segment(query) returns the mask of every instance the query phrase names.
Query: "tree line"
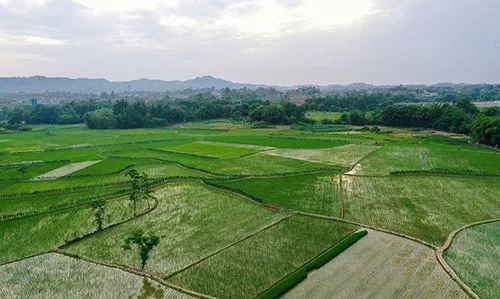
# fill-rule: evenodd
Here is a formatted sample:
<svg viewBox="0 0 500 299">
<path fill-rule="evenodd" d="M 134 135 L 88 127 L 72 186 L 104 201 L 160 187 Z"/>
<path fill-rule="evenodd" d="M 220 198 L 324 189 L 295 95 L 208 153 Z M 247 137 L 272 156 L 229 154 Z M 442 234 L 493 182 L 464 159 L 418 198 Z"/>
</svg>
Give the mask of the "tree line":
<svg viewBox="0 0 500 299">
<path fill-rule="evenodd" d="M 347 112 L 342 113 L 341 118 L 335 121 L 323 120 L 320 123 L 329 124 L 377 125 L 397 127 L 426 128 L 454 133 L 469 134 L 478 142 L 484 144 L 498 147 L 500 144 L 500 107 L 491 107 L 486 109 L 480 110 L 469 100 L 463 99 L 450 104 L 433 104 L 428 106 L 408 105 L 388 105 L 373 111 L 364 111 L 357 109 Z"/>
<path fill-rule="evenodd" d="M 163 101 L 148 103 L 140 101 L 130 102 L 123 100 L 117 101 L 112 108 L 103 108 L 87 113 L 84 119 L 90 129 L 107 129 L 118 128 L 122 129 L 165 126 L 171 124 L 179 123 L 189 121 L 211 120 L 215 119 L 228 118 L 235 120 L 249 120 L 255 122 L 263 122 L 271 124 L 289 124 L 303 119 L 306 111 L 296 105 L 291 103 L 277 104 L 267 101 L 249 100 L 238 103 L 222 100 L 207 99 L 201 94 L 199 99 L 192 101 L 187 100 L 171 103 Z"/>
</svg>

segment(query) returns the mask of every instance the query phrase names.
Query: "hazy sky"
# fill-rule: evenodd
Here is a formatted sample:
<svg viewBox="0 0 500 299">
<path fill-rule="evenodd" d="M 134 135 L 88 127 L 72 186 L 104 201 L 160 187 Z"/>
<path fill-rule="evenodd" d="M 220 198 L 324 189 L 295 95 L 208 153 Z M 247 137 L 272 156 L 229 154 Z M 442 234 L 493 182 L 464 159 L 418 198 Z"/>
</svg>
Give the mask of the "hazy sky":
<svg viewBox="0 0 500 299">
<path fill-rule="evenodd" d="M 500 0 L 162 0 L 0 0 L 0 76 L 28 76 L 38 74 L 50 76 L 87 77 L 102 77 L 112 80 L 127 80 L 145 77 L 156 79 L 186 79 L 201 75 L 211 75 L 238 82 L 277 84 L 318 84 L 362 82 L 378 84 L 402 83 L 467 82 L 500 82 Z"/>
</svg>

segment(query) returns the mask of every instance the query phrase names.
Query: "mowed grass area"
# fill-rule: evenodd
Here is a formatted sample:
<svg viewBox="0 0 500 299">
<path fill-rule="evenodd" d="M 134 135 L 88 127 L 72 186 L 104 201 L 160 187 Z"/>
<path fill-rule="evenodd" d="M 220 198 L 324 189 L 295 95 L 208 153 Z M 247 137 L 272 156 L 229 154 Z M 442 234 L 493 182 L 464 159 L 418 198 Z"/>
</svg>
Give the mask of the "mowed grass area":
<svg viewBox="0 0 500 299">
<path fill-rule="evenodd" d="M 70 163 L 58 168 L 42 174 L 34 178 L 34 180 L 56 179 L 60 177 L 66 176 L 77 171 L 96 164 L 102 161 L 100 160 L 96 160 L 98 161 L 87 161 L 75 163 Z"/>
<path fill-rule="evenodd" d="M 64 190 L 74 188 L 79 188 L 97 186 L 103 187 L 110 184 L 126 186 L 130 180 L 123 172 L 115 174 L 96 176 L 70 177 L 65 177 L 54 180 L 44 181 L 34 181 L 20 182 L 13 184 L 1 191 L 6 195 L 13 194 L 30 193 L 54 190 Z M 209 178 L 213 176 L 199 171 L 188 169 L 173 163 L 164 163 L 148 166 L 143 166 L 135 167 L 136 170 L 145 172 L 152 179 L 159 179 L 173 177 L 182 177 L 205 178 Z"/>
<path fill-rule="evenodd" d="M 374 146 L 353 144 L 349 144 L 329 149 L 278 149 L 266 152 L 266 154 L 279 156 L 314 162 L 330 164 L 348 167 L 353 165 L 380 147 Z"/>
<path fill-rule="evenodd" d="M 141 150 L 139 151 L 133 151 L 115 152 L 116 157 L 125 157 L 148 158 L 178 163 L 187 167 L 215 174 L 221 176 L 255 176 L 274 175 L 292 173 L 309 172 L 330 170 L 332 171 L 341 170 L 339 166 L 327 165 L 294 159 L 268 155 L 261 153 L 230 159 L 217 159 L 205 157 L 200 157 L 184 154 L 153 150 Z"/>
<path fill-rule="evenodd" d="M 71 252 L 96 259 L 103 260 L 135 268 L 140 268 L 140 261 L 136 252 L 123 250 L 122 246 L 125 238 L 134 230 L 139 229 L 159 235 L 161 239 L 160 244 L 151 253 L 151 257 L 145 270 L 161 277 L 167 276 L 227 246 L 280 220 L 287 215 L 265 209 L 241 197 L 208 187 L 200 183 L 174 183 L 166 185 L 155 193 L 160 202 L 157 208 L 145 216 L 127 223 L 104 231 L 90 238 L 71 245 L 64 249 Z"/>
<path fill-rule="evenodd" d="M 206 294 L 220 298 L 229 298 L 233 299 L 246 298 L 253 298 L 316 256 L 348 235 L 354 230 L 355 226 L 328 220 L 304 216 L 294 215 L 284 221 L 261 232 L 244 241 L 233 246 L 172 277 L 168 281 L 174 284 Z"/>
<path fill-rule="evenodd" d="M 89 202 L 98 196 L 110 196 L 119 192 L 129 192 L 131 187 L 125 186 L 123 187 L 115 187 L 96 189 L 87 190 L 75 192 L 61 193 L 50 193 L 41 195 L 29 196 L 17 196 L 12 198 L 0 199 L 0 216 L 25 212 L 46 212 L 52 207 L 73 203 L 85 202 Z"/>
<path fill-rule="evenodd" d="M 151 280 L 117 269 L 98 265 L 75 259 L 60 254 L 50 253 L 0 267 L 0 298 L 19 299 L 33 298 L 42 299 L 65 299 L 69 298 L 76 299 L 101 298 L 123 298 L 188 299 L 195 298 L 165 287 Z"/>
<path fill-rule="evenodd" d="M 441 267 L 436 258 L 432 249 L 418 243 L 406 239 L 376 231 L 369 230 L 368 235 L 356 243 L 306 279 L 282 297 L 284 299 L 300 299 L 304 298 L 325 299 L 346 299 L 350 298 L 369 299 L 433 298 L 448 299 L 468 299 L 469 297 L 459 286 Z"/>
<path fill-rule="evenodd" d="M 84 206 L 56 212 L 0 222 L 0 259 L 0 263 L 20 259 L 31 255 L 50 250 L 67 242 L 92 232 L 96 229 L 94 214 L 94 210 L 89 206 Z M 128 198 L 120 198 L 107 201 L 106 206 L 105 226 L 131 218 L 133 214 L 132 208 L 129 204 Z M 143 202 L 138 205 L 138 211 L 143 211 L 153 202 Z"/>
<path fill-rule="evenodd" d="M 184 153 L 197 155 L 218 158 L 233 158 L 254 153 L 261 151 L 258 148 L 254 147 L 232 146 L 229 144 L 210 142 L 199 141 L 197 142 L 183 144 L 165 148 L 165 150 Z"/>
<path fill-rule="evenodd" d="M 326 174 L 321 174 L 299 175 L 275 178 L 259 178 L 220 182 L 220 185 L 239 190 L 261 200 L 266 203 L 283 208 L 311 213 L 332 216 L 340 216 L 340 206 L 339 197 L 338 176 L 334 173 Z"/>
<path fill-rule="evenodd" d="M 249 135 L 239 136 L 229 136 L 214 136 L 206 137 L 205 140 L 227 143 L 255 145 L 268 147 L 289 148 L 330 148 L 346 144 L 347 142 L 343 140 L 308 138 L 287 137 L 269 136 L 253 136 Z"/>
<path fill-rule="evenodd" d="M 428 144 L 423 145 L 388 145 L 374 153 L 355 167 L 351 173 L 361 175 L 387 175 L 394 171 L 407 170 L 431 170 L 437 168 L 457 170 L 470 170 L 480 172 L 487 172 L 500 174 L 500 152 L 475 150 L 477 148 L 470 146 L 459 146 Z"/>
<path fill-rule="evenodd" d="M 452 245 L 445 253 L 445 259 L 454 270 L 459 277 L 483 299 L 493 299 L 498 298 L 500 291 L 500 264 L 500 221 L 469 227 L 458 233 L 453 240 Z"/>
<path fill-rule="evenodd" d="M 442 245 L 453 230 L 461 227 L 465 224 L 500 217 L 500 178 L 470 178 L 411 176 L 395 177 L 359 177 L 343 175 L 342 192 L 345 211 L 345 218 L 351 220 L 405 234 L 438 246 Z"/>
</svg>

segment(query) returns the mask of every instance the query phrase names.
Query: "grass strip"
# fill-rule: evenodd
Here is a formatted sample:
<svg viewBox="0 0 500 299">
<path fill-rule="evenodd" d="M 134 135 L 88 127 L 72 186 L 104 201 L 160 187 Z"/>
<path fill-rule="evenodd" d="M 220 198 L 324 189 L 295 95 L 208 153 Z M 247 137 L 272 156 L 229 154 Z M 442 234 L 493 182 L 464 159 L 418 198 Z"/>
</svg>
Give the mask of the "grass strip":
<svg viewBox="0 0 500 299">
<path fill-rule="evenodd" d="M 255 297 L 255 299 L 274 299 L 278 298 L 296 285 L 307 278 L 309 272 L 323 266 L 362 238 L 368 234 L 367 230 L 363 230 L 352 234 L 342 240 L 315 258 L 280 281 L 267 290 Z"/>
</svg>

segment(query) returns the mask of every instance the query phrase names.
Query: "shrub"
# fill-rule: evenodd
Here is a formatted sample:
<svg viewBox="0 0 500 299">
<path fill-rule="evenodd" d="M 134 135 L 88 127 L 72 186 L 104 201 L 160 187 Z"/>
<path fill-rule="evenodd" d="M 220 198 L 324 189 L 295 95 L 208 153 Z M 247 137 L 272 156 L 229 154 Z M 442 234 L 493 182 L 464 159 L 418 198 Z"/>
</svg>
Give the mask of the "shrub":
<svg viewBox="0 0 500 299">
<path fill-rule="evenodd" d="M 303 280 L 307 278 L 309 271 L 320 268 L 359 240 L 368 234 L 367 230 L 363 230 L 352 234 L 342 240 L 329 249 L 324 252 L 285 278 L 274 285 L 270 288 L 259 295 L 254 299 L 274 299 L 278 298 Z"/>
</svg>

